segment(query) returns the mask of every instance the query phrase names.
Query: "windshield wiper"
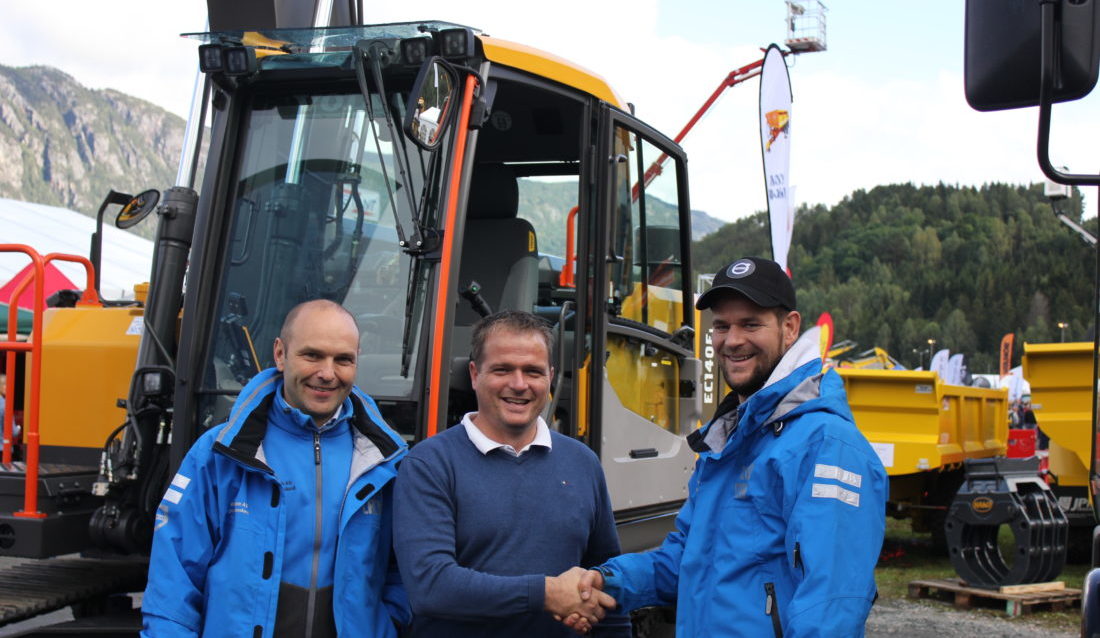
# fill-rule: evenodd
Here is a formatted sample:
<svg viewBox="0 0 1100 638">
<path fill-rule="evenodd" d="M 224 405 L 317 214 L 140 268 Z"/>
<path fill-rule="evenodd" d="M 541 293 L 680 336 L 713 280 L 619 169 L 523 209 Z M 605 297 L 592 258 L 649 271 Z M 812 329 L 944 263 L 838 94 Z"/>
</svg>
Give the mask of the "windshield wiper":
<svg viewBox="0 0 1100 638">
<path fill-rule="evenodd" d="M 377 129 L 373 105 L 363 62 L 364 58 L 370 59 L 373 78 L 383 106 L 384 118 L 394 154 L 394 158 L 400 177 L 400 184 L 409 185 L 408 160 L 403 143 L 399 142 L 401 133 L 395 126 L 386 104 L 386 94 L 381 71 L 381 58 L 390 55 L 388 48 L 383 43 L 373 42 L 364 47 L 362 42 L 355 47 L 358 54 L 354 55 L 356 76 L 365 106 L 387 195 L 393 215 L 399 244 L 406 252 L 415 253 L 422 247 L 423 241 L 419 232 L 414 229 L 414 237 L 410 241 L 401 222 L 400 214 L 394 196 L 394 189 L 389 178 L 386 163 Z M 408 200 L 409 210 L 415 212 L 418 208 L 411 188 L 403 188 Z"/>
</svg>

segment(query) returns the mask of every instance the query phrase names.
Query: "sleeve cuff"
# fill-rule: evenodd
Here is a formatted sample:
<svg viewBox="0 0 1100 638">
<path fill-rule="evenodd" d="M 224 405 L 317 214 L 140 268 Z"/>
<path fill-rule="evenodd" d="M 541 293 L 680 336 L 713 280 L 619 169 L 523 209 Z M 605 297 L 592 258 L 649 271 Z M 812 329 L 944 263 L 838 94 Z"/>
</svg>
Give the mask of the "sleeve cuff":
<svg viewBox="0 0 1100 638">
<path fill-rule="evenodd" d="M 620 598 L 622 587 L 621 577 L 616 570 L 607 564 L 604 564 L 593 568 L 602 574 L 604 580 L 603 587 L 603 591 L 610 595 L 621 603 Z M 623 605 L 620 604 L 620 610 Z"/>
<path fill-rule="evenodd" d="M 530 575 L 528 590 L 528 610 L 533 613 L 540 613 L 544 610 L 545 604 L 546 577 L 541 575 Z"/>
</svg>

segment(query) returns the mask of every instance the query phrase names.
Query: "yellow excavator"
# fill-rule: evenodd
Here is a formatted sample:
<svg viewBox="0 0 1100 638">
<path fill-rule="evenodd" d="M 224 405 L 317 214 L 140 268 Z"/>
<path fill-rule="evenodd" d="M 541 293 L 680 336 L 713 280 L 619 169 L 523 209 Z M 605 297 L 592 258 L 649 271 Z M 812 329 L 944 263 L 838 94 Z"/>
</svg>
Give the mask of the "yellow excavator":
<svg viewBox="0 0 1100 638">
<path fill-rule="evenodd" d="M 197 34 L 202 82 L 187 131 L 179 178 L 154 207 L 123 203 L 122 225 L 154 211 L 159 219 L 151 284 L 141 305 L 98 307 L 93 297 L 73 308 L 37 308 L 31 335 L 0 342 L 10 364 L 9 387 L 23 416 L 18 437 L 9 429 L 0 476 L 0 555 L 41 558 L 82 551 L 83 557 L 30 562 L 0 585 L 0 623 L 74 604 L 87 613 L 108 610 L 121 592 L 141 591 L 155 511 L 167 481 L 196 437 L 225 419 L 235 396 L 254 373 L 272 364 L 271 344 L 287 311 L 301 301 L 321 297 L 339 302 L 356 315 L 363 332 L 357 384 L 374 397 L 387 420 L 411 443 L 454 425 L 476 402 L 466 374 L 471 327 L 486 312 L 516 308 L 537 313 L 552 325 L 557 337 L 552 400 L 545 415 L 555 428 L 590 445 L 604 464 L 624 551 L 642 550 L 660 543 L 685 497 L 694 456 L 682 437 L 697 425 L 703 412 L 690 259 L 690 212 L 685 154 L 676 143 L 636 118 L 604 79 L 554 55 L 461 25 L 430 21 L 366 26 L 354 3 L 317 3 L 296 18 L 276 1 L 211 2 L 210 33 Z M 577 210 L 547 214 L 526 195 L 548 185 L 569 191 Z M 540 253 L 543 238 L 568 237 L 568 263 Z M 123 636 L 135 629 L 132 611 L 114 627 Z M 111 621 L 102 616 L 86 621 L 105 631 Z M 5 245 L 43 262 L 56 258 Z M 660 159 L 665 169 L 646 173 Z"/>
</svg>

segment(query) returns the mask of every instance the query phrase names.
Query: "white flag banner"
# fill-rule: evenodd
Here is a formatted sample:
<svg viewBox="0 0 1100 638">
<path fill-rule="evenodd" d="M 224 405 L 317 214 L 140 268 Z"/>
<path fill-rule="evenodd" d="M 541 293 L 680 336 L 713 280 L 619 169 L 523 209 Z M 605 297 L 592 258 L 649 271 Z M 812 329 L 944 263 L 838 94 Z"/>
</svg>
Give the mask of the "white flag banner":
<svg viewBox="0 0 1100 638">
<path fill-rule="evenodd" d="M 961 353 L 956 353 L 949 358 L 947 366 L 947 373 L 945 377 L 945 382 L 954 385 L 963 385 L 965 378 L 965 368 L 964 355 Z"/>
<path fill-rule="evenodd" d="M 762 67 L 760 82 L 760 119 L 762 152 L 771 234 L 773 258 L 784 270 L 788 270 L 787 262 L 792 236 L 794 211 L 789 180 L 790 136 L 790 126 L 792 95 L 788 70 L 780 48 L 773 43 L 767 49 Z"/>
<path fill-rule="evenodd" d="M 1021 366 L 1017 366 L 1011 369 L 1006 381 L 1006 386 L 1009 390 L 1008 399 L 1010 403 L 1020 400 L 1023 394 L 1030 394 L 1030 384 L 1024 379 Z"/>
<path fill-rule="evenodd" d="M 948 362 L 950 355 L 949 349 L 942 349 L 934 354 L 929 365 L 929 370 L 935 372 L 942 379 L 946 381 Z"/>
</svg>

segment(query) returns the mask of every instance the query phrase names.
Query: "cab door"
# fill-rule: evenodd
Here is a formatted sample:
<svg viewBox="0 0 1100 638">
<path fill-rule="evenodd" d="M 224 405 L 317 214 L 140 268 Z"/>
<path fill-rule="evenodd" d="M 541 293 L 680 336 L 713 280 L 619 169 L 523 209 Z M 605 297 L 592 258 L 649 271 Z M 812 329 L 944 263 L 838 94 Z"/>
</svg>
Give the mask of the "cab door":
<svg viewBox="0 0 1100 638">
<path fill-rule="evenodd" d="M 694 455 L 684 438 L 698 423 L 700 412 L 698 381 L 701 364 L 693 352 L 694 320 L 690 249 L 690 218 L 685 155 L 677 144 L 629 115 L 605 106 L 600 114 L 596 148 L 597 206 L 590 222 L 593 240 L 588 254 L 592 286 L 587 317 L 592 323 L 592 352 L 602 354 L 589 359 L 592 373 L 587 375 L 587 392 L 591 409 L 590 442 L 599 455 L 606 474 L 625 552 L 656 546 L 671 527 L 675 514 L 687 495 L 687 482 L 694 465 Z"/>
</svg>

